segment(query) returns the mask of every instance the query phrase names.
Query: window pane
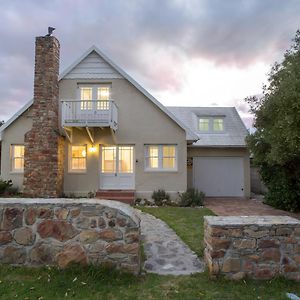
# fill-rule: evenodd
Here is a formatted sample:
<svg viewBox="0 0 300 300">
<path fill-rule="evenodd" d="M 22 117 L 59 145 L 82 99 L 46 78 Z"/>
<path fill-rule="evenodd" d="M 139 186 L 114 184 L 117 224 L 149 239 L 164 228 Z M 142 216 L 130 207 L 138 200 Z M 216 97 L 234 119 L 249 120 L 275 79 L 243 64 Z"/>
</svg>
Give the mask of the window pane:
<svg viewBox="0 0 300 300">
<path fill-rule="evenodd" d="M 163 161 L 163 168 L 166 169 L 175 169 L 175 157 L 165 158 L 164 156 Z"/>
<path fill-rule="evenodd" d="M 163 146 L 163 157 L 175 157 L 175 146 Z"/>
<path fill-rule="evenodd" d="M 116 171 L 116 147 L 112 146 L 112 147 L 107 146 L 109 147 L 102 147 L 102 173 L 115 173 Z"/>
<path fill-rule="evenodd" d="M 24 146 L 22 145 L 13 145 L 12 148 L 12 167 L 13 171 L 23 171 L 24 169 Z"/>
<path fill-rule="evenodd" d="M 119 147 L 119 172 L 122 173 L 132 173 L 133 171 L 133 147 L 129 146 L 121 146 L 123 147 Z"/>
<path fill-rule="evenodd" d="M 99 89 L 98 87 L 97 95 L 97 99 L 100 100 L 109 100 L 109 88 L 107 87 L 100 87 Z"/>
<path fill-rule="evenodd" d="M 80 106 L 81 104 L 81 110 L 91 110 L 92 108 L 92 101 L 91 103 L 92 97 L 92 88 L 80 88 L 81 96 L 80 94 L 80 99 L 86 101 L 81 101 Z"/>
<path fill-rule="evenodd" d="M 216 131 L 223 131 L 223 119 L 214 119 L 213 122 L 213 130 Z"/>
<path fill-rule="evenodd" d="M 199 130 L 202 131 L 209 131 L 209 119 L 201 118 L 199 120 Z"/>
<path fill-rule="evenodd" d="M 152 157 L 158 157 L 158 146 L 149 146 L 149 156 Z"/>
<path fill-rule="evenodd" d="M 13 169 L 16 170 L 23 170 L 24 168 L 24 159 L 22 158 L 15 158 L 14 160 L 14 164 Z"/>
<path fill-rule="evenodd" d="M 86 168 L 86 146 L 71 146 L 71 169 L 74 170 L 85 170 Z"/>
</svg>

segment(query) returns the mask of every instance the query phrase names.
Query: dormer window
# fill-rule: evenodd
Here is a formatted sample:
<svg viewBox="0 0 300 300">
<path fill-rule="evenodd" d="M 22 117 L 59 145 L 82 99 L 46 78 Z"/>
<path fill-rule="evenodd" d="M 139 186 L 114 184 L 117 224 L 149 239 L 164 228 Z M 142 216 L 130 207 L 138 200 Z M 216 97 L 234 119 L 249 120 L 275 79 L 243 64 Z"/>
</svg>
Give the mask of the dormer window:
<svg viewBox="0 0 300 300">
<path fill-rule="evenodd" d="M 199 117 L 198 122 L 198 128 L 199 132 L 206 133 L 220 133 L 224 131 L 224 117 L 218 117 Z"/>
<path fill-rule="evenodd" d="M 209 130 L 209 120 L 210 122 L 209 118 L 200 118 L 199 121 L 199 130 L 201 131 L 208 132 Z"/>
<path fill-rule="evenodd" d="M 213 121 L 213 131 L 216 132 L 222 132 L 224 130 L 223 123 L 223 119 L 221 118 L 214 118 Z"/>
</svg>

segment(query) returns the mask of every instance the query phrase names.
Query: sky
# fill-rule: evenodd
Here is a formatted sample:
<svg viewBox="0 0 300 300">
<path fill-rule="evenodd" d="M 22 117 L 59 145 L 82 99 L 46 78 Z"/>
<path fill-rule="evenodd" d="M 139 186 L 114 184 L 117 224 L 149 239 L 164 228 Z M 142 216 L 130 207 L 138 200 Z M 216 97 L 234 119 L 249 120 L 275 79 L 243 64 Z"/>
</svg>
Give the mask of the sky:
<svg viewBox="0 0 300 300">
<path fill-rule="evenodd" d="M 251 127 L 252 117 L 249 113 L 244 97 L 262 94 L 262 85 L 267 83 L 267 75 L 275 61 L 281 61 L 285 52 L 290 46 L 297 29 L 300 29 L 300 0 L 294 0 L 68 0 L 0 0 L 0 120 L 7 120 L 33 97 L 34 49 L 34 40 L 36 36 L 46 35 L 48 26 L 56 27 L 54 34 L 61 42 L 61 72 L 67 67 L 92 45 L 97 46 L 161 102 L 168 106 L 236 106 L 247 127 Z"/>
</svg>

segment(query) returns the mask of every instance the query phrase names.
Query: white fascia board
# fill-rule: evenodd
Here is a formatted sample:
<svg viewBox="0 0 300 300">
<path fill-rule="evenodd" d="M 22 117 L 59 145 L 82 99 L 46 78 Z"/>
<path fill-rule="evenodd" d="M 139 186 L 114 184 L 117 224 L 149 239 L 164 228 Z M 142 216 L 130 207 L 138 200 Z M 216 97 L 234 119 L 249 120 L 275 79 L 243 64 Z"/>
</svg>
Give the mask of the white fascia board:
<svg viewBox="0 0 300 300">
<path fill-rule="evenodd" d="M 195 134 L 184 124 L 178 119 L 163 105 L 146 90 L 121 68 L 117 65 L 107 56 L 99 49 L 94 45 L 90 48 L 72 64 L 65 70 L 64 70 L 59 77 L 59 80 L 63 79 L 71 70 L 75 67 L 87 56 L 93 51 L 94 51 L 101 57 L 117 71 L 135 87 L 150 100 L 158 107 L 176 123 L 183 129 L 185 130 L 186 134 L 186 139 L 189 141 L 194 141 L 199 140 L 199 137 Z"/>
<path fill-rule="evenodd" d="M 2 132 L 8 127 L 20 116 L 28 109 L 30 108 L 33 103 L 33 99 L 32 99 L 29 101 L 18 111 L 6 122 L 0 128 L 0 142 L 2 139 Z"/>
</svg>

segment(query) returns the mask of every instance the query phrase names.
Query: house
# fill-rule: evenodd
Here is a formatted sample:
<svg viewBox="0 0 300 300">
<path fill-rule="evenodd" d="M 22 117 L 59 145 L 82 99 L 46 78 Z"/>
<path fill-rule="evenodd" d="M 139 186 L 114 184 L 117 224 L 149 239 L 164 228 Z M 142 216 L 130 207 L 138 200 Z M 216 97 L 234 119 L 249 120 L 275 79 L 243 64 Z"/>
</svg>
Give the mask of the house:
<svg viewBox="0 0 300 300">
<path fill-rule="evenodd" d="M 245 138 L 247 131 L 235 108 L 165 107 L 151 95 L 123 70 L 98 49 L 94 46 L 89 49 L 67 69 L 59 75 L 59 42 L 54 36 L 36 37 L 34 88 L 34 98 L 30 101 L 0 128 L 0 139 L 2 143 L 1 176 L 5 180 L 10 179 L 29 197 L 58 197 L 62 195 L 86 196 L 90 193 L 96 193 L 100 197 L 122 200 L 132 202 L 133 198 L 150 198 L 153 191 L 163 187 L 174 199 L 188 187 L 195 187 L 206 192 L 207 196 L 218 197 L 249 197 L 250 191 L 249 174 L 249 154 L 245 146 Z"/>
</svg>

